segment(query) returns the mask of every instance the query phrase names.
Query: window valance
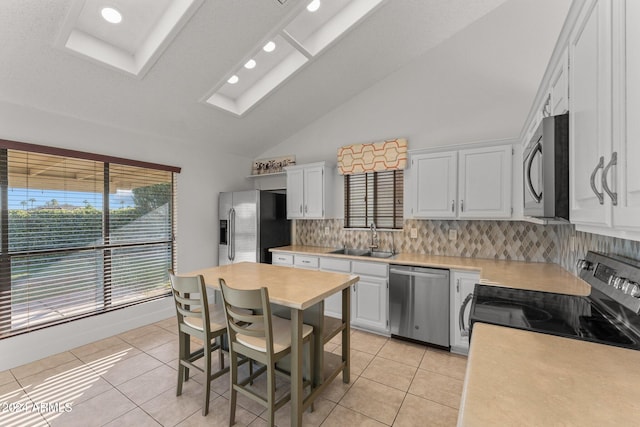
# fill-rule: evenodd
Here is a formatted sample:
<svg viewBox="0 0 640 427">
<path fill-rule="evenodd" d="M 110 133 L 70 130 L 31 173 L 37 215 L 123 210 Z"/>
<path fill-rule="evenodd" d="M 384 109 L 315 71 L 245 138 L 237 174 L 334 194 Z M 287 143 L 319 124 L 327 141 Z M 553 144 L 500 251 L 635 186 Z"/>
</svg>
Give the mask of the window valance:
<svg viewBox="0 0 640 427">
<path fill-rule="evenodd" d="M 406 168 L 407 156 L 407 141 L 404 137 L 380 142 L 357 144 L 345 146 L 338 149 L 338 172 L 343 175 L 396 170 L 401 170 Z"/>
</svg>

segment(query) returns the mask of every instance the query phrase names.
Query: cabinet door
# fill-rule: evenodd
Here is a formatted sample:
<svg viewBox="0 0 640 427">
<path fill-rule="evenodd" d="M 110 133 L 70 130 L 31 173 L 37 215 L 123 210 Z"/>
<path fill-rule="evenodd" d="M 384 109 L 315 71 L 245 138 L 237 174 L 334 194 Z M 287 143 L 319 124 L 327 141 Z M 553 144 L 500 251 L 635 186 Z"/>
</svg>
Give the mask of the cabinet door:
<svg viewBox="0 0 640 427">
<path fill-rule="evenodd" d="M 457 152 L 438 153 L 417 155 L 412 158 L 411 171 L 412 180 L 413 206 L 412 213 L 414 218 L 456 218 L 457 156 Z"/>
<path fill-rule="evenodd" d="M 351 263 L 349 260 L 330 258 L 326 258 L 320 257 L 320 270 L 323 271 L 336 272 L 345 274 L 349 274 L 351 270 Z M 326 298 L 324 306 L 325 308 L 325 315 L 328 316 L 341 319 L 342 317 L 342 293 L 338 292 Z"/>
<path fill-rule="evenodd" d="M 569 91 L 568 80 L 568 54 L 566 50 L 561 56 L 561 59 L 552 74 L 550 92 L 550 109 L 551 115 L 558 115 L 566 113 L 569 109 L 568 104 Z"/>
<path fill-rule="evenodd" d="M 316 218 L 320 219 L 324 217 L 324 168 L 321 166 L 316 166 L 312 167 L 304 168 L 304 218 Z"/>
<path fill-rule="evenodd" d="M 475 284 L 479 282 L 479 274 L 475 272 L 471 272 L 451 271 L 451 280 L 452 304 L 451 309 L 452 317 L 450 322 L 451 326 L 451 351 L 467 354 L 469 345 L 469 337 L 468 332 L 471 301 L 466 299 L 473 294 Z M 461 309 L 464 308 L 461 322 Z M 466 305 L 462 308 L 462 304 L 467 301 Z"/>
<path fill-rule="evenodd" d="M 303 201 L 304 187 L 303 183 L 304 177 L 303 169 L 294 169 L 292 170 L 287 170 L 286 174 L 287 178 L 287 219 L 303 218 L 304 199 Z"/>
<path fill-rule="evenodd" d="M 369 329 L 386 332 L 387 330 L 387 279 L 361 276 L 360 281 L 354 285 L 354 302 L 352 305 L 352 324 L 363 327 Z"/>
<path fill-rule="evenodd" d="M 617 167 L 611 168 L 606 178 L 608 182 L 617 192 L 617 205 L 613 209 L 613 225 L 617 228 L 640 230 L 640 166 L 640 106 L 640 28 L 638 24 L 640 20 L 640 2 L 636 0 L 628 0 L 623 2 L 616 2 L 615 17 L 617 39 L 613 46 L 620 46 L 620 50 L 614 51 L 614 93 L 616 101 L 613 107 L 615 124 L 614 129 L 614 151 L 617 155 Z"/>
<path fill-rule="evenodd" d="M 571 92 L 569 113 L 570 118 L 570 218 L 572 223 L 587 225 L 602 225 L 607 226 L 611 224 L 611 215 L 610 202 L 605 196 L 601 182 L 602 171 L 610 157 L 611 149 L 611 6 L 610 0 L 591 0 L 586 2 L 571 36 L 569 46 L 570 62 L 571 66 L 569 70 Z"/>
<path fill-rule="evenodd" d="M 459 218 L 511 218 L 511 186 L 512 176 L 511 172 L 512 154 L 512 146 L 503 146 L 464 150 L 459 151 L 459 187 L 458 191 L 459 197 Z"/>
</svg>

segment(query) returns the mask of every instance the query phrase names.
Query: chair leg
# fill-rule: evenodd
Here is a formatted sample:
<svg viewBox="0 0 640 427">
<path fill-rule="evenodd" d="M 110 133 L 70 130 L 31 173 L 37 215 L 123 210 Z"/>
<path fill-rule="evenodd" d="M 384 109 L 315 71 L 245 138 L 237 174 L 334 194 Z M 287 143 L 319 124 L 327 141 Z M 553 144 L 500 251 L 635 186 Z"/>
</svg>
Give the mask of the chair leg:
<svg viewBox="0 0 640 427">
<path fill-rule="evenodd" d="M 315 350 L 313 333 L 309 340 L 309 369 L 310 387 L 309 385 L 310 390 L 310 394 L 313 392 L 315 380 L 314 363 L 314 350 Z M 314 408 L 314 404 L 312 401 L 309 407 L 309 412 L 313 414 Z"/>
<path fill-rule="evenodd" d="M 210 392 L 211 370 L 211 356 L 210 347 L 206 346 L 205 345 L 203 358 L 204 364 L 204 373 L 205 377 L 204 392 L 204 399 L 202 411 L 202 415 L 205 416 L 207 415 L 209 407 Z"/>
<path fill-rule="evenodd" d="M 235 423 L 235 418 L 237 398 L 237 391 L 234 385 L 238 383 L 238 357 L 236 353 L 231 353 L 231 349 L 229 352 L 230 358 L 230 388 L 229 411 L 229 426 L 233 426 Z"/>
<path fill-rule="evenodd" d="M 176 396 L 180 396 L 182 394 L 182 390 L 183 382 L 186 376 L 188 376 L 187 368 L 181 363 L 184 358 L 185 360 L 185 347 L 184 342 L 185 338 L 185 334 L 179 332 L 179 346 L 178 369 L 178 376 L 176 392 Z"/>
<path fill-rule="evenodd" d="M 271 369 L 267 370 L 267 396 L 268 426 L 273 427 L 275 424 L 275 413 L 274 409 L 275 401 L 275 367 L 272 363 Z"/>
<path fill-rule="evenodd" d="M 223 336 L 221 336 L 215 339 L 218 344 L 219 362 L 219 368 L 220 370 L 224 369 L 224 362 L 223 343 Z"/>
</svg>

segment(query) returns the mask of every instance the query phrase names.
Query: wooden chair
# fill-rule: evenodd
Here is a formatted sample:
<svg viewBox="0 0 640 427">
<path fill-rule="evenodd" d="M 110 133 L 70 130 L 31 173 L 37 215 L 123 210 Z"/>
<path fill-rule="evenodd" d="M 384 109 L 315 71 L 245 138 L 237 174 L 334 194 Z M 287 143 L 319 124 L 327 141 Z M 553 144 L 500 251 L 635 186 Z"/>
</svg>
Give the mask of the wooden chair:
<svg viewBox="0 0 640 427">
<path fill-rule="evenodd" d="M 176 309 L 178 323 L 179 345 L 179 358 L 177 390 L 176 395 L 181 396 L 183 383 L 189 379 L 189 369 L 195 369 L 205 374 L 205 388 L 202 415 L 206 416 L 208 412 L 210 395 L 210 382 L 229 371 L 229 367 L 224 367 L 224 356 L 222 350 L 223 337 L 227 332 L 225 315 L 223 309 L 213 310 L 209 305 L 204 280 L 202 275 L 188 277 L 174 275 L 171 270 L 169 273 Z M 211 367 L 211 357 L 214 350 L 219 350 L 219 369 L 213 373 Z M 190 347 L 190 337 L 195 337 L 203 342 L 203 347 L 191 352 Z M 204 361 L 204 370 L 193 363 L 202 357 Z"/>
<path fill-rule="evenodd" d="M 268 412 L 268 422 L 270 426 L 274 425 L 275 412 L 290 400 L 290 391 L 275 401 L 275 374 L 290 377 L 289 373 L 277 368 L 276 363 L 291 352 L 291 321 L 276 316 L 272 316 L 267 288 L 248 290 L 233 289 L 226 285 L 223 278 L 219 279 L 226 317 L 229 341 L 230 369 L 230 411 L 229 426 L 233 425 L 235 421 L 236 401 L 238 392 L 265 406 Z M 238 375 L 238 356 L 244 356 L 265 366 L 240 381 Z M 309 362 L 310 372 L 313 365 L 313 327 L 303 323 L 302 331 L 303 343 L 309 343 Z M 262 396 L 249 386 L 256 376 L 266 372 L 267 376 L 267 385 L 266 396 Z M 310 385 L 311 381 L 306 380 L 304 386 Z M 247 314 L 246 310 L 251 310 L 252 314 Z"/>
</svg>

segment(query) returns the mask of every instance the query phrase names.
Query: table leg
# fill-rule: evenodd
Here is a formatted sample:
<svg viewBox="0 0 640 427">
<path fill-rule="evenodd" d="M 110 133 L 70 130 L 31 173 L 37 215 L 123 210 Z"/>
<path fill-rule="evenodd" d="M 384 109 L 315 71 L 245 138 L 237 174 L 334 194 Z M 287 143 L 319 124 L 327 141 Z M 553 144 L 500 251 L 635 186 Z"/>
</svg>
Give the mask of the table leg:
<svg viewBox="0 0 640 427">
<path fill-rule="evenodd" d="M 351 305 L 350 301 L 351 293 L 351 286 L 342 291 L 342 321 L 345 326 L 342 332 L 342 360 L 345 364 L 343 371 L 343 383 L 350 383 L 350 317 Z"/>
<path fill-rule="evenodd" d="M 291 323 L 292 327 L 291 334 L 291 399 L 290 403 L 291 407 L 291 426 L 297 427 L 302 425 L 303 389 L 303 348 L 302 335 L 303 311 L 291 308 Z"/>
</svg>

